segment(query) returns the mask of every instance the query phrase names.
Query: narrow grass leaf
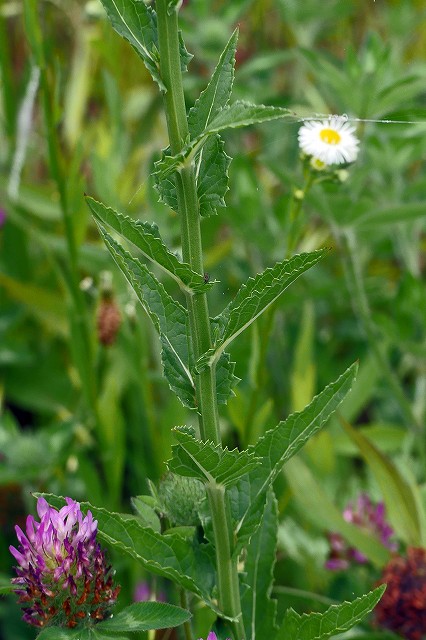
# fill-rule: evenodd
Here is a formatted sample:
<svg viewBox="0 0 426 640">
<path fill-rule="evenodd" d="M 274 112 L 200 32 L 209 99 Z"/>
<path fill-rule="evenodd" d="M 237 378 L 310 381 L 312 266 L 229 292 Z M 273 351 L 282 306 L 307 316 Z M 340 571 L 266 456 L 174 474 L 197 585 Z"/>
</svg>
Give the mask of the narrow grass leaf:
<svg viewBox="0 0 426 640">
<path fill-rule="evenodd" d="M 345 431 L 356 445 L 375 477 L 380 487 L 386 507 L 389 521 L 398 536 L 408 545 L 417 546 L 422 545 L 421 518 L 418 513 L 416 501 L 409 484 L 405 480 L 393 462 L 389 459 L 370 441 L 359 430 L 355 429 L 347 422 L 342 420 Z"/>
<path fill-rule="evenodd" d="M 390 552 L 377 538 L 373 533 L 363 531 L 357 526 L 345 520 L 340 510 L 336 507 L 308 467 L 299 456 L 292 458 L 283 469 L 294 497 L 296 505 L 303 516 L 310 522 L 323 530 L 336 532 L 343 536 L 350 546 L 359 550 L 378 568 L 382 568 L 388 561 L 390 557 Z"/>
<path fill-rule="evenodd" d="M 182 290 L 191 293 L 207 291 L 213 283 L 206 283 L 203 276 L 193 271 L 189 265 L 180 261 L 165 245 L 155 224 L 134 220 L 97 201 L 90 197 L 86 197 L 86 201 L 93 213 L 96 219 L 103 227 L 107 226 L 111 228 L 139 249 L 145 257 L 155 263 L 177 282 Z"/>
<path fill-rule="evenodd" d="M 271 638 L 275 636 L 276 601 L 270 597 L 273 583 L 273 571 L 276 559 L 278 516 L 277 502 L 271 487 L 267 492 L 267 497 L 258 529 L 252 537 L 247 552 L 244 568 L 245 575 L 244 579 L 248 586 L 242 597 L 242 609 L 245 628 L 246 640 L 254 640 L 258 638 Z"/>
<path fill-rule="evenodd" d="M 235 449 L 231 451 L 209 442 L 203 442 L 195 438 L 189 431 L 182 428 L 175 428 L 173 431 L 175 439 L 180 443 L 172 446 L 173 458 L 168 462 L 168 466 L 171 471 L 180 475 L 196 478 L 206 483 L 212 484 L 216 483 L 228 487 L 234 484 L 242 476 L 246 474 L 260 464 L 260 459 L 255 457 L 254 453 Z"/>
</svg>

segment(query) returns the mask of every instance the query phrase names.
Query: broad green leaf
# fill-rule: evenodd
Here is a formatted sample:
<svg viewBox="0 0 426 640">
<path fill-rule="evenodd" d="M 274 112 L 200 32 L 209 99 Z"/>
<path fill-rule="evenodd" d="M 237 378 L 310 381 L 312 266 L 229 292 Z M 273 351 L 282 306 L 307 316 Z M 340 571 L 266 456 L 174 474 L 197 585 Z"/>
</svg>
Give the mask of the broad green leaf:
<svg viewBox="0 0 426 640">
<path fill-rule="evenodd" d="M 189 142 L 180 153 L 175 156 L 166 156 L 156 164 L 156 170 L 161 180 L 166 177 L 183 166 L 191 163 L 206 141 L 208 137 L 230 128 L 238 128 L 273 120 L 280 119 L 287 119 L 293 121 L 297 121 L 297 116 L 287 109 L 279 107 L 252 104 L 245 101 L 237 101 L 231 105 L 224 107 L 199 135 Z"/>
<path fill-rule="evenodd" d="M 341 534 L 350 545 L 363 553 L 376 567 L 381 568 L 387 563 L 390 557 L 390 552 L 377 538 L 373 533 L 363 531 L 357 526 L 344 520 L 342 513 L 332 502 L 320 484 L 315 478 L 307 465 L 298 457 L 293 457 L 284 468 L 284 472 L 295 499 L 296 505 L 305 518 L 325 531 L 331 531 Z"/>
<path fill-rule="evenodd" d="M 189 265 L 181 262 L 166 246 L 162 241 L 157 225 L 134 220 L 106 206 L 90 197 L 85 198 L 96 219 L 104 228 L 105 224 L 110 227 L 124 238 L 140 249 L 144 256 L 158 265 L 177 282 L 182 290 L 190 293 L 206 291 L 214 283 L 206 283 L 203 276 L 193 271 Z"/>
<path fill-rule="evenodd" d="M 170 604 L 158 602 L 140 602 L 132 604 L 109 619 L 98 623 L 96 629 L 109 633 L 145 631 L 155 629 L 161 629 L 179 626 L 191 618 L 190 612 L 176 606 Z"/>
<path fill-rule="evenodd" d="M 264 312 L 269 306 L 275 302 L 288 286 L 292 284 L 297 278 L 314 265 L 326 254 L 327 250 L 320 250 L 309 253 L 299 254 L 287 260 L 280 262 L 251 278 L 241 287 L 232 301 L 214 321 L 220 329 L 215 339 L 215 346 L 200 357 L 196 364 L 196 369 L 200 371 L 214 364 L 228 344 Z"/>
<path fill-rule="evenodd" d="M 235 29 L 222 54 L 206 89 L 202 92 L 189 112 L 188 117 L 188 122 L 191 138 L 195 138 L 201 134 L 207 129 L 209 124 L 228 104 L 231 95 L 234 78 L 235 56 L 238 37 L 238 29 Z"/>
<path fill-rule="evenodd" d="M 82 640 L 89 640 L 90 636 L 90 633 L 88 629 L 81 630 L 62 628 L 64 627 L 48 627 L 40 632 L 36 640 L 78 640 L 81 635 Z"/>
<path fill-rule="evenodd" d="M 210 594 L 215 582 L 214 553 L 212 547 L 206 544 L 199 545 L 193 540 L 188 540 L 174 534 L 167 535 L 156 532 L 149 527 L 144 527 L 136 517 L 126 514 L 111 513 L 105 509 L 94 506 L 87 502 L 83 502 L 79 504 L 84 512 L 90 510 L 93 516 L 98 522 L 98 535 L 100 539 L 109 545 L 137 560 L 150 572 L 165 577 L 202 598 L 211 607 L 217 612 L 217 608 L 211 600 Z M 65 502 L 64 498 L 50 494 L 43 494 L 47 501 L 59 509 Z"/>
<path fill-rule="evenodd" d="M 100 227 L 100 231 L 111 254 L 117 264 L 134 290 L 146 312 L 150 317 L 160 335 L 162 346 L 162 357 L 164 372 L 170 387 L 178 396 L 184 405 L 194 409 L 195 388 L 189 366 L 188 329 L 188 316 L 186 310 L 167 293 L 163 286 L 148 269 L 145 265 L 133 257 Z"/>
<path fill-rule="evenodd" d="M 281 626 L 275 640 L 326 640 L 332 636 L 345 632 L 364 619 L 367 614 L 372 611 L 382 596 L 386 587 L 382 585 L 374 590 L 352 601 L 330 606 L 324 613 L 297 614 L 293 609 L 288 609 L 285 615 Z"/>
<path fill-rule="evenodd" d="M 273 570 L 276 559 L 277 533 L 278 523 L 277 502 L 271 487 L 268 491 L 266 501 L 258 529 L 252 537 L 247 549 L 247 554 L 244 566 L 244 580 L 248 587 L 244 593 L 241 601 L 245 631 L 246 640 L 256 640 L 256 638 L 273 638 L 276 633 L 275 623 L 276 611 L 276 601 L 270 597 L 273 583 Z"/>
<path fill-rule="evenodd" d="M 176 428 L 172 431 L 179 444 L 172 446 L 173 457 L 168 462 L 168 466 L 171 471 L 180 475 L 196 478 L 206 483 L 211 484 L 217 483 L 227 487 L 231 486 L 242 476 L 257 466 L 261 461 L 251 453 L 235 449 L 231 451 L 209 442 L 204 442 L 197 439 L 187 430 L 183 428 Z"/>
<path fill-rule="evenodd" d="M 375 477 L 380 487 L 386 507 L 388 519 L 396 533 L 406 544 L 413 546 L 422 546 L 421 519 L 418 514 L 416 501 L 410 486 L 405 480 L 393 462 L 389 459 L 359 431 L 346 422 L 342 420 L 345 431 L 356 445 Z"/>
<path fill-rule="evenodd" d="M 159 71 L 159 52 L 157 25 L 157 17 L 155 11 L 142 0 L 101 0 L 110 21 L 115 31 L 129 42 L 144 62 L 152 77 L 162 91 L 166 90 Z M 181 65 L 182 70 L 186 72 L 186 66 L 192 57 L 187 51 L 179 33 Z"/>
<path fill-rule="evenodd" d="M 355 377 L 357 365 L 353 364 L 337 380 L 330 384 L 319 394 L 312 401 L 303 411 L 292 414 L 284 421 L 280 422 L 274 429 L 268 430 L 255 446 L 249 448 L 256 456 L 262 458 L 262 464 L 248 474 L 248 478 L 242 478 L 230 492 L 234 515 L 237 521 L 236 532 L 238 536 L 237 548 L 240 550 L 248 541 L 257 528 L 258 524 L 258 512 L 263 506 L 268 488 L 274 481 L 285 463 L 300 450 L 309 439 L 322 428 L 330 416 L 336 409 L 350 389 Z"/>
</svg>

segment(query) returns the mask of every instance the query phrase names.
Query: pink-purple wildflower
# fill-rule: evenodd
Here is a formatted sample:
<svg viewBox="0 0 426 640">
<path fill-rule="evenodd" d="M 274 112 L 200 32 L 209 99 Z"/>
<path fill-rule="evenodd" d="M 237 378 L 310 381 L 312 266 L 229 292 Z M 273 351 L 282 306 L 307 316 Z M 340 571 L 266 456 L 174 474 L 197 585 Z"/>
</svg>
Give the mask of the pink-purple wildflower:
<svg viewBox="0 0 426 640">
<path fill-rule="evenodd" d="M 353 503 L 349 503 L 342 513 L 345 520 L 368 532 L 372 533 L 382 544 L 392 551 L 396 551 L 398 547 L 397 543 L 392 539 L 394 532 L 392 528 L 385 519 L 386 513 L 385 505 L 382 501 L 374 505 L 367 494 L 361 494 L 358 498 L 355 505 Z M 348 568 L 351 563 L 364 564 L 368 562 L 368 558 L 364 554 L 354 547 L 350 547 L 339 533 L 331 532 L 328 537 L 330 545 L 330 555 L 325 565 L 328 570 L 343 570 Z"/>
<path fill-rule="evenodd" d="M 37 511 L 40 518 L 38 523 L 31 514 L 26 521 L 26 534 L 19 526 L 15 526 L 19 547 L 10 546 L 10 551 L 19 565 L 15 566 L 17 577 L 12 579 L 24 613 L 23 618 L 26 622 L 37 627 L 58 626 L 73 628 L 95 623 L 109 616 L 111 606 L 115 603 L 120 587 L 113 584 L 113 574 L 111 567 L 107 565 L 104 552 L 96 541 L 97 523 L 89 510 L 85 517 L 81 511 L 79 503 L 66 497 L 66 505 L 58 511 L 49 505 L 44 498 L 40 497 L 37 502 Z"/>
</svg>

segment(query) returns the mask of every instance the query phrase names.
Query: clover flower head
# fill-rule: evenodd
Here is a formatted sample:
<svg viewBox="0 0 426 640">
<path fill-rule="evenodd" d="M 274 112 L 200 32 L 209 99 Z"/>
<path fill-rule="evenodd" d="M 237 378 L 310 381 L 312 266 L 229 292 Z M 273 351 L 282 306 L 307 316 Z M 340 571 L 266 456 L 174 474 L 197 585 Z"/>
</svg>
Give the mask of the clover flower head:
<svg viewBox="0 0 426 640">
<path fill-rule="evenodd" d="M 396 542 L 392 540 L 394 532 L 391 526 L 387 522 L 385 518 L 386 514 L 385 506 L 382 501 L 374 505 L 367 494 L 361 494 L 358 498 L 355 504 L 349 503 L 343 511 L 343 516 L 345 520 L 368 532 L 372 533 L 385 546 L 392 551 L 396 551 L 398 546 Z M 348 568 L 352 562 L 358 564 L 364 564 L 368 562 L 367 557 L 357 549 L 353 547 L 349 547 L 342 536 L 337 533 L 329 533 L 330 552 L 330 556 L 325 565 L 328 570 L 342 570 Z"/>
<path fill-rule="evenodd" d="M 408 548 L 406 557 L 397 556 L 391 559 L 384 569 L 380 583 L 387 583 L 387 588 L 374 611 L 375 620 L 378 625 L 397 633 L 408 640 L 420 640 L 426 636 L 426 550 L 422 548 Z"/>
<path fill-rule="evenodd" d="M 349 163 L 356 160 L 359 150 L 359 141 L 354 134 L 355 128 L 347 121 L 347 117 L 334 115 L 323 121 L 308 121 L 300 128 L 298 134 L 299 146 L 304 153 L 312 157 L 317 164 L 313 166 L 318 170 L 322 162 L 326 165 Z"/>
<path fill-rule="evenodd" d="M 104 552 L 96 541 L 97 523 L 89 510 L 85 517 L 81 511 L 79 503 L 66 497 L 66 505 L 58 511 L 49 505 L 41 496 L 36 503 L 40 522 L 30 515 L 26 521 L 26 534 L 19 526 L 15 526 L 19 547 L 10 546 L 10 551 L 18 564 L 15 568 L 17 577 L 12 579 L 12 583 L 16 585 L 15 593 L 19 596 L 18 602 L 22 604 L 23 618 L 28 623 L 38 627 L 44 627 L 48 625 L 65 626 L 71 628 L 95 623 L 109 616 L 109 609 L 115 603 L 120 587 L 113 585 L 113 573 L 107 565 Z"/>
</svg>

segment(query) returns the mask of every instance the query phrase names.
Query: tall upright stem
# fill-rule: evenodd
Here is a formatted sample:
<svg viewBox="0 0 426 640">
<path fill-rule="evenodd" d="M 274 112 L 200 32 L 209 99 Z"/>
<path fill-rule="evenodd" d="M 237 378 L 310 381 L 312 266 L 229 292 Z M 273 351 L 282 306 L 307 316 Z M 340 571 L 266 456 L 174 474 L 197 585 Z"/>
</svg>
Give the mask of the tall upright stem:
<svg viewBox="0 0 426 640">
<path fill-rule="evenodd" d="M 161 78 L 166 88 L 164 98 L 171 153 L 176 154 L 181 151 L 189 135 L 182 80 L 177 12 L 173 11 L 168 15 L 167 0 L 157 0 L 156 7 L 157 11 Z M 229 504 L 223 486 L 209 485 L 207 491 L 215 539 L 219 602 L 219 606 L 226 615 L 237 620 L 233 625 L 233 631 L 236 638 L 241 639 L 245 635 L 242 621 L 237 566 L 236 559 L 232 557 L 233 543 Z M 198 195 L 194 169 L 190 166 L 182 169 L 175 176 L 178 204 L 181 226 L 181 237 L 183 258 L 198 274 L 203 274 L 203 255 Z M 195 377 L 201 438 L 218 444 L 221 442 L 218 416 L 215 369 L 214 365 Z M 193 353 L 196 359 L 212 346 L 209 313 L 206 293 L 188 294 L 186 298 L 190 321 L 190 330 Z"/>
<path fill-rule="evenodd" d="M 79 286 L 78 259 L 78 252 L 72 215 L 68 201 L 66 177 L 54 113 L 53 98 L 53 92 L 47 69 L 43 36 L 39 21 L 38 9 L 36 0 L 25 0 L 24 6 L 27 37 L 31 46 L 33 56 L 36 64 L 40 70 L 40 79 L 42 98 L 42 105 L 48 145 L 48 156 L 50 169 L 58 191 L 60 207 L 64 226 L 68 260 L 68 264 L 63 271 L 73 307 L 74 332 L 72 332 L 76 353 L 82 354 L 77 363 L 87 404 L 93 415 L 95 421 L 98 421 L 97 410 L 97 401 L 95 379 L 93 375 L 93 361 L 84 298 Z"/>
</svg>

